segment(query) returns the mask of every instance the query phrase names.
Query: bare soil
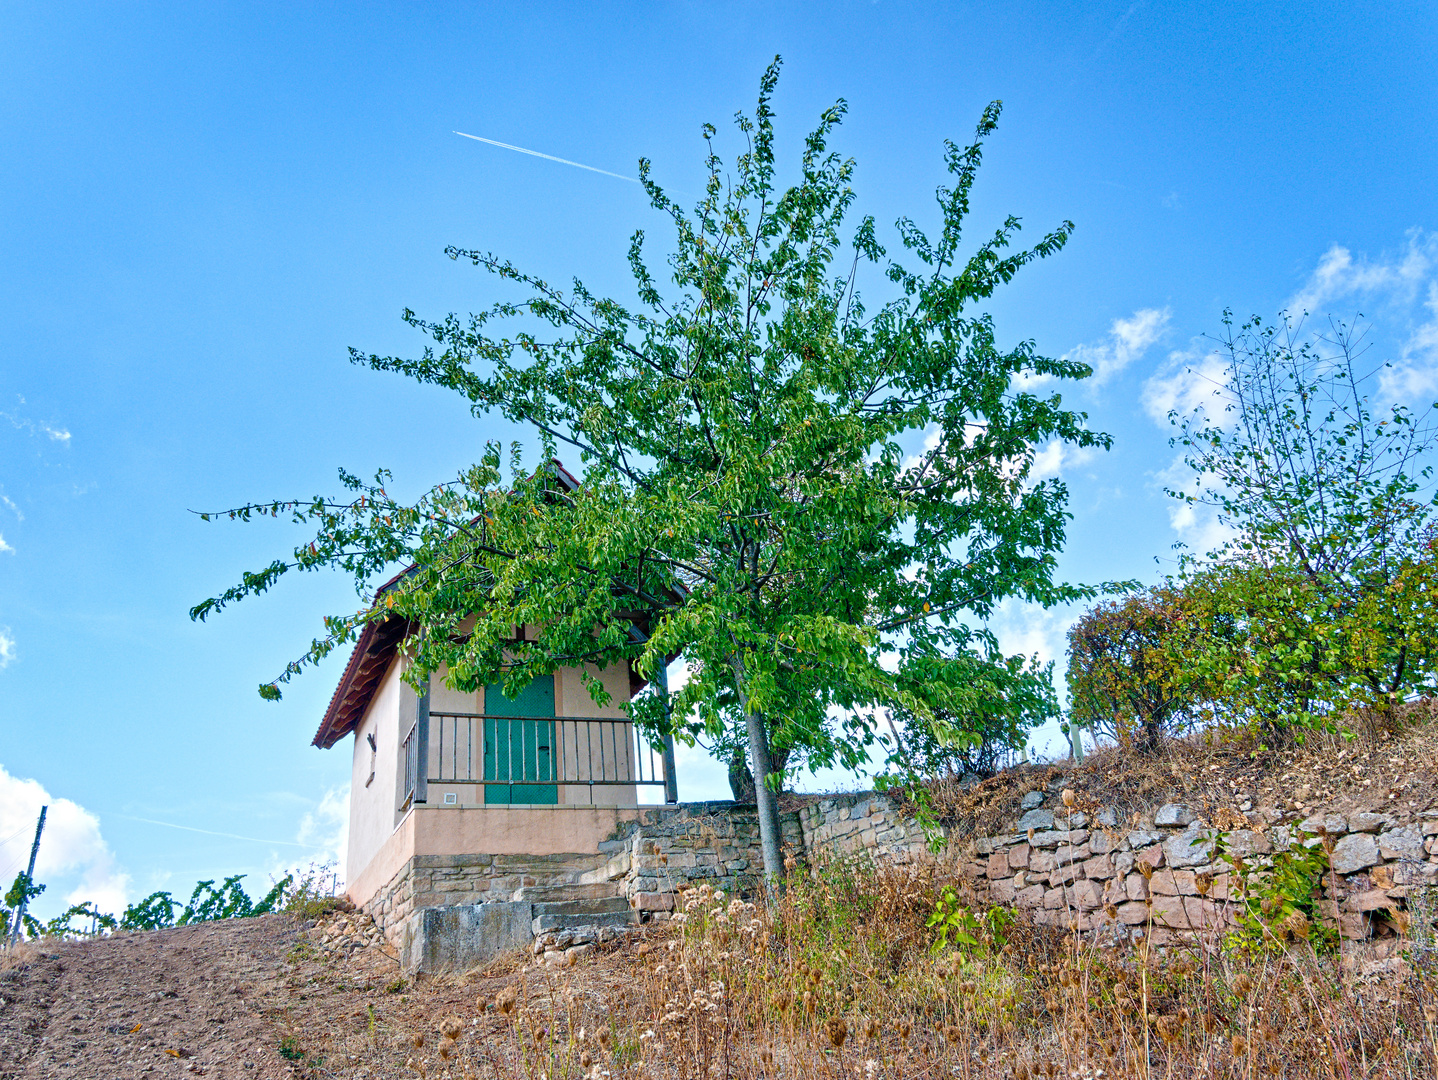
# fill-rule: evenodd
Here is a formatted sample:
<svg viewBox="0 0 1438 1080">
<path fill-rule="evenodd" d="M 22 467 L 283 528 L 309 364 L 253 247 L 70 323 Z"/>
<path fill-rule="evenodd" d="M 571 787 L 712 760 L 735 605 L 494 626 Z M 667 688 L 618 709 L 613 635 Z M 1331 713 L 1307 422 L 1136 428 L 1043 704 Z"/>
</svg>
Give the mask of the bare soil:
<svg viewBox="0 0 1438 1080">
<path fill-rule="evenodd" d="M 0 1080 L 158 1078 L 360 1078 L 418 1077 L 421 1064 L 431 1076 L 456 1063 L 440 1060 L 440 1024 L 456 1016 L 466 1029 L 455 1045 L 474 1064 L 510 1057 L 511 1026 L 489 1005 L 500 990 L 515 984 L 531 1006 L 542 1010 L 564 998 L 564 1012 L 599 1019 L 632 978 L 633 955 L 612 951 L 588 956 L 580 966 L 560 972 L 518 973 L 528 957 L 515 954 L 478 971 L 404 981 L 390 948 L 374 946 L 329 954 L 317 946 L 321 930 L 287 916 L 272 915 L 77 942 L 22 944 L 0 972 Z"/>
<path fill-rule="evenodd" d="M 282 957 L 295 940 L 300 928 L 286 917 L 272 917 L 204 924 L 147 933 L 122 934 L 99 940 L 21 945 L 0 974 L 0 1078 L 73 1077 L 100 1080 L 151 1074 L 265 1078 L 291 1075 L 289 1063 L 279 1055 L 273 1014 L 286 1003 Z"/>
</svg>

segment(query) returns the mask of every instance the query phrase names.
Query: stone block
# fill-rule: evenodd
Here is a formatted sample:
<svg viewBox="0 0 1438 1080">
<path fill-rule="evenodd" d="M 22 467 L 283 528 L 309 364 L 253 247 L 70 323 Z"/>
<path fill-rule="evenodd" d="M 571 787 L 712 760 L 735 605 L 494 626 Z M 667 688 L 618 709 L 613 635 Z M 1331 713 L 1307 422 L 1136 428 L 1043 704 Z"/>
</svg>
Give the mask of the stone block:
<svg viewBox="0 0 1438 1080">
<path fill-rule="evenodd" d="M 994 902 L 1002 904 L 1012 904 L 1015 900 L 1018 891 L 1015 886 L 1015 881 L 1011 878 L 992 881 L 989 887 L 989 899 Z"/>
<path fill-rule="evenodd" d="M 1125 876 L 1135 867 L 1136 857 L 1132 852 L 1119 852 L 1112 855 L 1113 864 L 1116 876 Z"/>
<path fill-rule="evenodd" d="M 1129 899 L 1123 878 L 1113 877 L 1101 883 L 1103 887 L 1103 897 L 1104 903 L 1118 905 L 1126 903 Z"/>
<path fill-rule="evenodd" d="M 1296 838 L 1294 829 L 1284 825 L 1277 825 L 1267 831 L 1265 835 L 1274 851 L 1287 851 L 1293 844 Z"/>
<path fill-rule="evenodd" d="M 1066 884 L 1082 877 L 1082 871 L 1081 864 L 1074 863 L 1055 868 L 1048 876 L 1050 886 L 1058 886 Z"/>
<path fill-rule="evenodd" d="M 1133 901 L 1118 905 L 1119 921 L 1127 925 L 1140 925 L 1148 921 L 1148 906 L 1140 901 Z"/>
<path fill-rule="evenodd" d="M 1438 818 L 1426 819 L 1421 823 L 1421 832 L 1425 837 L 1438 836 Z"/>
<path fill-rule="evenodd" d="M 1040 807 L 1043 801 L 1044 797 L 1043 793 L 1038 791 L 1030 791 L 1023 796 L 1021 802 L 1021 809 L 1025 811 L 1032 810 Z"/>
<path fill-rule="evenodd" d="M 1149 891 L 1155 896 L 1170 896 L 1197 895 L 1194 871 L 1166 869 L 1155 872 L 1148 884 Z"/>
<path fill-rule="evenodd" d="M 1066 907 L 1066 889 L 1059 887 L 1050 889 L 1044 894 L 1043 901 L 1043 907 L 1048 910 L 1060 909 Z"/>
<path fill-rule="evenodd" d="M 1088 838 L 1088 830 L 1059 830 L 1035 833 L 1030 842 L 1032 846 L 1043 848 L 1053 848 L 1065 846 L 1076 846 L 1084 844 Z"/>
<path fill-rule="evenodd" d="M 1101 828 L 1112 829 L 1116 829 L 1118 825 L 1118 818 L 1116 808 L 1108 806 L 1099 810 L 1095 817 L 1095 824 Z"/>
<path fill-rule="evenodd" d="M 1041 809 L 1036 809 L 1025 812 L 1019 819 L 1016 826 L 1018 831 L 1024 832 L 1030 829 L 1039 830 L 1051 830 L 1054 826 L 1054 815 L 1051 810 Z"/>
<path fill-rule="evenodd" d="M 1432 886 L 1438 883 L 1438 864 L 1430 861 L 1425 863 L 1409 862 L 1400 862 L 1392 867 L 1395 884 L 1399 886 Z"/>
<path fill-rule="evenodd" d="M 1088 880 L 1081 880 L 1074 883 L 1071 891 L 1072 903 L 1082 911 L 1092 911 L 1102 906 L 1103 902 L 1100 883 Z"/>
<path fill-rule="evenodd" d="M 1408 827 L 1400 827 L 1384 832 L 1378 836 L 1379 853 L 1384 860 L 1422 860 L 1425 855 L 1422 836 L 1416 828 Z"/>
<path fill-rule="evenodd" d="M 1163 867 L 1165 863 L 1165 857 L 1162 845 L 1154 845 L 1136 852 L 1135 863 L 1145 863 L 1152 869 L 1157 869 Z"/>
<path fill-rule="evenodd" d="M 1378 863 L 1380 859 L 1378 843 L 1373 836 L 1365 833 L 1351 833 L 1341 838 L 1335 845 L 1330 857 L 1330 864 L 1334 872 L 1343 875 L 1356 873 Z"/>
<path fill-rule="evenodd" d="M 1212 858 L 1215 845 L 1213 831 L 1204 829 L 1195 820 L 1181 832 L 1169 838 L 1162 845 L 1166 862 L 1172 867 L 1189 867 L 1207 864 Z"/>
<path fill-rule="evenodd" d="M 533 936 L 530 903 L 510 902 L 423 908 L 412 913 L 401 931 L 400 960 L 402 967 L 407 973 L 462 969 L 482 964 L 502 952 L 529 947 Z"/>
<path fill-rule="evenodd" d="M 1082 863 L 1093 855 L 1091 849 L 1086 842 L 1077 846 L 1069 845 L 1061 845 L 1054 852 L 1055 861 L 1057 865 L 1065 865 L 1069 863 Z"/>
<path fill-rule="evenodd" d="M 1114 873 L 1113 861 L 1111 855 L 1101 854 L 1086 860 L 1083 864 L 1084 876 L 1089 879 L 1100 880 L 1105 880 L 1112 877 Z"/>
<path fill-rule="evenodd" d="M 1003 851 L 997 851 L 989 857 L 986 867 L 986 876 L 992 880 L 1008 877 L 1011 873 L 1007 854 Z"/>
<path fill-rule="evenodd" d="M 1129 899 L 1141 901 L 1149 896 L 1148 883 L 1141 873 L 1131 873 L 1123 880 Z"/>
<path fill-rule="evenodd" d="M 1348 830 L 1347 821 L 1339 814 L 1315 814 L 1300 822 L 1298 826 L 1299 831 L 1310 834 L 1326 833 L 1335 836 L 1345 834 Z"/>
<path fill-rule="evenodd" d="M 1130 848 L 1135 851 L 1147 848 L 1161 842 L 1164 838 L 1162 834 L 1149 830 L 1134 830 L 1127 834 L 1126 840 Z"/>
<path fill-rule="evenodd" d="M 1227 845 L 1228 853 L 1236 857 L 1247 858 L 1257 854 L 1267 854 L 1272 852 L 1272 846 L 1262 834 L 1252 830 L 1235 830 L 1227 834 Z"/>
<path fill-rule="evenodd" d="M 1046 874 L 1052 871 L 1057 864 L 1053 851 L 1037 850 L 1031 850 L 1028 862 L 1028 870 L 1035 874 Z"/>
<path fill-rule="evenodd" d="M 1015 906 L 1028 909 L 1041 907 L 1047 890 L 1043 884 L 1033 884 L 1022 889 L 1017 892 L 1014 899 Z"/>
<path fill-rule="evenodd" d="M 1384 889 L 1374 889 L 1351 895 L 1344 902 L 1345 909 L 1351 912 L 1369 912 L 1382 910 L 1394 905 L 1397 901 Z"/>
<path fill-rule="evenodd" d="M 1154 818 L 1154 825 L 1161 827 L 1184 827 L 1197 820 L 1197 816 L 1194 811 L 1185 805 L 1177 803 L 1168 803 L 1160 807 Z"/>
<path fill-rule="evenodd" d="M 1108 833 L 1098 830 L 1093 830 L 1088 841 L 1092 851 L 1096 855 L 1107 854 L 1116 850 L 1119 845 Z"/>
<path fill-rule="evenodd" d="M 1152 906 L 1153 920 L 1156 925 L 1182 930 L 1202 928 L 1202 918 L 1196 921 L 1191 918 L 1192 912 L 1185 907 L 1185 898 L 1177 896 L 1154 896 Z"/>
<path fill-rule="evenodd" d="M 1339 919 L 1339 932 L 1343 938 L 1351 940 L 1365 940 L 1370 936 L 1371 926 L 1370 920 L 1364 913 L 1344 913 Z"/>
<path fill-rule="evenodd" d="M 1389 814 L 1362 812 L 1349 815 L 1347 819 L 1348 830 L 1352 832 L 1371 833 L 1376 833 L 1394 824 L 1394 820 Z M 1433 824 L 1438 825 L 1438 821 Z"/>
<path fill-rule="evenodd" d="M 673 909 L 675 898 L 674 893 L 662 892 L 641 892 L 634 895 L 631 899 L 632 904 L 635 909 L 641 911 L 668 911 Z"/>
</svg>

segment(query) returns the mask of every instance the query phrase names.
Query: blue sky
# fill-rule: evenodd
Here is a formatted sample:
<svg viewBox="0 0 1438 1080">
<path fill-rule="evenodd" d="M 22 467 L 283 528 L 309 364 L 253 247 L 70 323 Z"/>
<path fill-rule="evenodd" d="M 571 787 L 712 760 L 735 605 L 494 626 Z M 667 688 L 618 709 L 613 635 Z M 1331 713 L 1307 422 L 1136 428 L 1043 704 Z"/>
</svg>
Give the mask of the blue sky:
<svg viewBox="0 0 1438 1080">
<path fill-rule="evenodd" d="M 105 905 L 239 871 L 260 888 L 281 867 L 325 856 L 339 841 L 349 757 L 308 746 L 342 661 L 299 679 L 276 706 L 254 694 L 313 634 L 319 615 L 354 603 L 343 579 L 312 577 L 197 626 L 186 610 L 297 539 L 285 524 L 204 525 L 191 513 L 260 498 L 335 491 L 337 469 L 390 468 L 409 492 L 473 460 L 486 438 L 515 436 L 500 422 L 478 422 L 444 394 L 350 366 L 346 347 L 400 354 L 421 347 L 398 313 L 464 311 L 498 298 L 489 280 L 441 255 L 448 243 L 492 249 L 543 276 L 630 298 L 623 256 L 633 229 L 664 230 L 635 184 L 455 137 L 455 128 L 631 176 L 642 154 L 673 193 L 692 200 L 702 179 L 699 126 L 752 107 L 760 71 L 776 52 L 786 59 L 776 102 L 783 158 L 837 96 L 851 105 L 835 146 L 858 159 L 859 213 L 931 220 L 944 137 L 965 140 L 988 100 L 1006 103 L 980 178 L 970 236 L 1020 214 L 1031 237 L 1067 218 L 1078 225 L 1068 250 L 1019 276 L 992 307 L 1004 339 L 1033 338 L 1046 354 L 1082 353 L 1103 376 L 1066 397 L 1117 439 L 1111 454 L 1042 459 L 1071 484 L 1074 520 L 1063 569 L 1077 580 L 1159 576 L 1175 539 L 1200 537 L 1205 523 L 1176 520 L 1159 489 L 1172 460 L 1161 415 L 1203 386 L 1192 377 L 1225 306 L 1270 315 L 1287 303 L 1373 318 L 1375 348 L 1400 364 L 1402 393 L 1438 397 L 1438 204 L 1437 16 L 1431 4 L 835 4 L 6 5 L 0 23 L 0 733 L 0 875 L 13 877 L 40 800 L 56 806 L 39 876 L 52 884 L 40 913 L 91 895 Z M 1059 657 L 1069 613 L 1005 611 L 997 626 L 1010 646 Z M 680 771 L 686 797 L 724 793 L 723 773 L 691 759 Z"/>
</svg>

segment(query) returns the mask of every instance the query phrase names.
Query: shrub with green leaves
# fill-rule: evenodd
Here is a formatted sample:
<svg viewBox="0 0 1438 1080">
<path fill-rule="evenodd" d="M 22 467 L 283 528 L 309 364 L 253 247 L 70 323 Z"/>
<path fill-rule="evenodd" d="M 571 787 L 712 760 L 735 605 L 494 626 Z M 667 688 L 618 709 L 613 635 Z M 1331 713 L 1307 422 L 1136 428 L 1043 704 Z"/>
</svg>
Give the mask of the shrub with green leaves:
<svg viewBox="0 0 1438 1080">
<path fill-rule="evenodd" d="M 1338 930 L 1320 909 L 1324 877 L 1330 870 L 1327 847 L 1321 837 L 1297 840 L 1289 848 L 1269 855 L 1244 858 L 1231 852 L 1226 833 L 1217 834 L 1214 859 L 1227 862 L 1232 868 L 1230 892 L 1239 894 L 1238 930 L 1229 935 L 1228 946 L 1243 951 L 1283 950 L 1292 941 L 1308 941 L 1321 952 L 1337 946 Z"/>
</svg>

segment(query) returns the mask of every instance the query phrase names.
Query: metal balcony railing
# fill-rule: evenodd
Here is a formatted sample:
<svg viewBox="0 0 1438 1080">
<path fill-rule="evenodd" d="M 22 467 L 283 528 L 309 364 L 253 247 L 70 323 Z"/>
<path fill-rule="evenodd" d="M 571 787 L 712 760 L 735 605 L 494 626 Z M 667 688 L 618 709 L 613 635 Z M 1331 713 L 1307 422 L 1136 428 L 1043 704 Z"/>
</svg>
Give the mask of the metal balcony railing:
<svg viewBox="0 0 1438 1080">
<path fill-rule="evenodd" d="M 662 752 L 649 745 L 631 721 L 575 717 L 523 718 L 437 712 L 429 714 L 429 761 L 427 782 L 496 785 L 530 789 L 552 789 L 558 785 L 598 787 L 665 786 Z M 406 790 L 412 792 L 419 777 L 413 736 L 406 740 Z"/>
</svg>

